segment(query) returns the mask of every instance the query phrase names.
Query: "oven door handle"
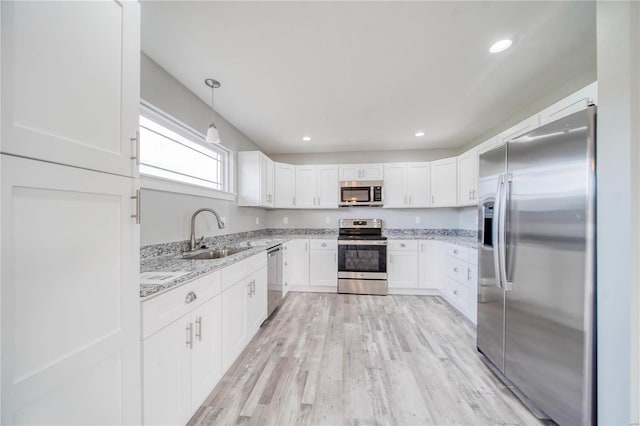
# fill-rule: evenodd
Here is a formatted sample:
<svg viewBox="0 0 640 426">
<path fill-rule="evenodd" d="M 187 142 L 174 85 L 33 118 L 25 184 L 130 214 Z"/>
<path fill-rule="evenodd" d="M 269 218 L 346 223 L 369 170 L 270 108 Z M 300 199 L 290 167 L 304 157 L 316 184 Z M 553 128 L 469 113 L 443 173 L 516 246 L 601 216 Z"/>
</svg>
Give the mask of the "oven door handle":
<svg viewBox="0 0 640 426">
<path fill-rule="evenodd" d="M 383 241 L 373 240 L 339 240 L 337 245 L 367 245 L 378 246 L 387 245 L 387 241 L 381 240 Z"/>
</svg>

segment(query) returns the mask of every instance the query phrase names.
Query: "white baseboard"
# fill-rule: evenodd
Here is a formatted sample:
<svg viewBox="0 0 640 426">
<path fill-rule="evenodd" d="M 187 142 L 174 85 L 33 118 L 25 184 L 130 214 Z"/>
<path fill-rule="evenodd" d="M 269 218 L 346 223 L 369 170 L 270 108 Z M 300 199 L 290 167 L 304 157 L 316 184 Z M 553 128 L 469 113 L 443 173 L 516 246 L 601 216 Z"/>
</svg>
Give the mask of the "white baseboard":
<svg viewBox="0 0 640 426">
<path fill-rule="evenodd" d="M 337 293 L 337 286 L 290 286 L 287 292 L 306 292 L 327 293 Z"/>
<path fill-rule="evenodd" d="M 403 289 L 399 288 L 388 288 L 388 294 L 393 295 L 413 295 L 436 296 L 442 296 L 442 292 L 439 289 L 431 288 L 432 289 L 416 288 Z"/>
</svg>

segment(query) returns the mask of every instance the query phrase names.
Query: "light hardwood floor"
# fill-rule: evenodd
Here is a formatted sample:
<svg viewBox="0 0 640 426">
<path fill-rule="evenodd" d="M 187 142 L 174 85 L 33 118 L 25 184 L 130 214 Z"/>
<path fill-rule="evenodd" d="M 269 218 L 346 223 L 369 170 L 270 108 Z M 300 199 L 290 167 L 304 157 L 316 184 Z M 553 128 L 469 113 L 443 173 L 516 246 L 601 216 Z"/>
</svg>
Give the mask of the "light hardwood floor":
<svg viewBox="0 0 640 426">
<path fill-rule="evenodd" d="M 290 293 L 275 317 L 263 327 L 190 421 L 190 425 L 234 424 L 279 425 L 364 425 L 373 424 L 422 425 L 452 425 L 541 424 L 490 371 L 479 358 L 475 348 L 475 328 L 451 307 L 437 297 L 421 296 L 363 296 L 311 293 Z"/>
</svg>

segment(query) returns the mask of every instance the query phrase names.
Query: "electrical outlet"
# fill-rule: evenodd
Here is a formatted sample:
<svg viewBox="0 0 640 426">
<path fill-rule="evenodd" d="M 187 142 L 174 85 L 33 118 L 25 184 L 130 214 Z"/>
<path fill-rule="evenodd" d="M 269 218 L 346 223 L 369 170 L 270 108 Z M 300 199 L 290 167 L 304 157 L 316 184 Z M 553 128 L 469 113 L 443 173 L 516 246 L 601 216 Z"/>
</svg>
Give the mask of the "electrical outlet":
<svg viewBox="0 0 640 426">
<path fill-rule="evenodd" d="M 416 216 L 415 218 L 415 222 L 416 224 L 420 224 L 421 222 L 421 218 L 420 216 Z"/>
<path fill-rule="evenodd" d="M 222 223 L 226 226 L 227 224 L 227 219 L 226 217 L 222 217 L 220 218 Z"/>
<path fill-rule="evenodd" d="M 259 226 L 260 221 L 259 217 L 256 217 L 256 222 L 255 220 L 257 226 L 258 224 Z"/>
<path fill-rule="evenodd" d="M 283 217 L 283 224 L 288 224 L 289 220 L 288 221 L 288 217 Z"/>
<path fill-rule="evenodd" d="M 330 221 L 330 217 L 327 216 L 325 219 L 326 224 L 330 224 L 331 220 Z"/>
</svg>

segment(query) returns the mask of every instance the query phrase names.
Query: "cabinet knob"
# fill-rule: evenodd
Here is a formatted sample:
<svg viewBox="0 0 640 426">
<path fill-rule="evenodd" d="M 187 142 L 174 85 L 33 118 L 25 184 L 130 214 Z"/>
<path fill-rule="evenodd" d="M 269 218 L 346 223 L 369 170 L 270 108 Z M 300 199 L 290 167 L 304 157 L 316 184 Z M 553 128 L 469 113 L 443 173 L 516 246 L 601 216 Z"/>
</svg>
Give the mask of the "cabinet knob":
<svg viewBox="0 0 640 426">
<path fill-rule="evenodd" d="M 457 255 L 458 253 L 458 249 L 454 249 L 453 252 L 453 253 Z"/>
<path fill-rule="evenodd" d="M 321 243 L 321 247 L 326 247 L 326 243 Z"/>
<path fill-rule="evenodd" d="M 459 269 L 457 267 L 455 267 L 453 268 L 454 272 L 457 272 L 455 273 L 459 272 Z"/>
<path fill-rule="evenodd" d="M 454 290 L 453 293 L 453 294 L 457 296 L 458 294 L 458 290 Z"/>
<path fill-rule="evenodd" d="M 400 247 L 406 247 L 406 246 L 403 242 L 402 244 L 401 242 Z"/>
<path fill-rule="evenodd" d="M 185 304 L 188 304 L 192 302 L 197 299 L 197 297 L 196 293 L 192 292 L 190 292 L 186 295 L 185 300 Z"/>
</svg>

